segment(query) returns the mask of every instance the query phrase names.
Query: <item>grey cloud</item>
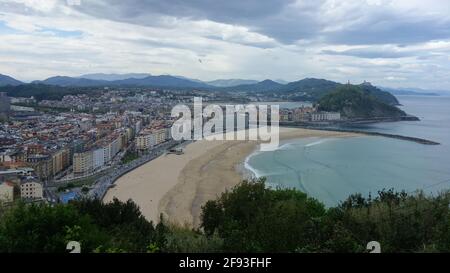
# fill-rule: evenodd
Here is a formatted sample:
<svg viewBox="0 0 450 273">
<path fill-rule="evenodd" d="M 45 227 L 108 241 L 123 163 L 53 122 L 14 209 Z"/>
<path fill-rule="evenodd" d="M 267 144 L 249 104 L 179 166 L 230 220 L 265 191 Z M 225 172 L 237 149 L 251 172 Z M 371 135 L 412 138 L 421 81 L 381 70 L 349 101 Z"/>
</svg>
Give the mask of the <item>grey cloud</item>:
<svg viewBox="0 0 450 273">
<path fill-rule="evenodd" d="M 125 1 L 115 0 L 107 1 L 83 0 L 83 4 L 76 9 L 91 15 L 121 21 L 144 25 L 163 25 L 168 23 L 164 20 L 164 16 L 171 16 L 175 18 L 187 18 L 195 20 L 207 19 L 216 22 L 246 26 L 251 30 L 266 35 L 286 44 L 291 44 L 298 40 L 315 38 L 329 43 L 344 44 L 385 44 L 392 43 L 405 44 L 422 42 L 437 39 L 450 38 L 450 21 L 442 19 L 440 15 L 425 17 L 418 14 L 400 14 L 386 6 L 370 6 L 364 0 L 345 11 L 336 18 L 327 18 L 323 13 L 323 6 L 327 0 L 301 1 L 294 5 L 295 0 L 235 0 L 219 1 L 197 0 L 188 1 L 182 0 L 161 1 L 155 0 L 133 0 Z M 356 18 L 358 19 L 356 24 L 334 31 L 323 31 L 334 24 L 343 24 Z"/>
<path fill-rule="evenodd" d="M 358 28 L 339 31 L 332 33 L 327 33 L 326 37 L 326 41 L 330 43 L 354 45 L 369 44 L 403 44 L 411 44 L 424 42 L 432 40 L 446 39 L 450 38 L 450 21 L 443 21 L 439 22 L 441 19 L 432 20 L 428 19 L 423 19 L 420 21 L 411 22 L 407 21 L 396 21 L 396 18 L 392 18 L 388 20 L 384 20 L 380 18 L 379 21 L 368 21 L 363 25 L 358 25 Z"/>
<path fill-rule="evenodd" d="M 240 44 L 245 45 L 256 47 L 264 49 L 272 48 L 276 47 L 276 43 L 268 41 L 269 42 L 263 42 L 265 41 L 259 42 L 253 42 L 255 41 L 249 42 L 238 38 L 234 38 L 232 37 L 227 39 L 226 40 L 227 41 L 228 41 Z M 225 40 L 224 38 L 218 35 L 206 35 L 205 38 L 209 38 L 209 39 L 221 41 L 225 41 Z"/>
<path fill-rule="evenodd" d="M 400 52 L 392 50 L 380 49 L 373 49 L 364 48 L 360 49 L 353 49 L 341 51 L 328 50 L 324 50 L 320 53 L 330 55 L 340 55 L 356 57 L 363 58 L 401 58 L 414 56 L 418 53 L 414 52 Z"/>
<path fill-rule="evenodd" d="M 289 6 L 296 1 L 292 0 L 263 1 L 257 0 L 235 0 L 219 1 L 197 0 L 192 1 L 174 0 L 170 1 L 142 0 L 120 1 L 116 0 L 110 1 L 101 1 L 85 0 L 82 5 L 75 8 L 80 11 L 91 15 L 114 20 L 150 26 L 165 26 L 170 27 L 170 23 L 165 20 L 164 16 L 172 16 L 176 18 L 185 18 L 195 20 L 207 19 L 216 22 L 244 26 L 251 30 L 274 38 L 282 42 L 289 43 L 315 35 L 320 29 L 315 16 L 323 0 L 315 1 L 315 5 L 302 5 L 300 9 L 294 9 Z"/>
</svg>

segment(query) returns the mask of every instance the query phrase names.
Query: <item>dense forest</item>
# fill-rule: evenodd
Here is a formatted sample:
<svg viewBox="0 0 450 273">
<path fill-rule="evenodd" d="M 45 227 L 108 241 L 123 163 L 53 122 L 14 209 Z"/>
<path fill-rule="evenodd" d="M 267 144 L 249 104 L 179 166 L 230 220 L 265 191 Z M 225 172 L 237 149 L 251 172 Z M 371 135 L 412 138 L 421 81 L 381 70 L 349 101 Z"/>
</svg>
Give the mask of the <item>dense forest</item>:
<svg viewBox="0 0 450 273">
<path fill-rule="evenodd" d="M 30 97 L 34 96 L 35 99 L 39 101 L 44 100 L 60 100 L 66 95 L 91 94 L 98 91 L 98 88 L 90 87 L 85 87 L 81 88 L 77 87 L 62 87 L 54 85 L 36 84 L 22 84 L 24 85 L 11 86 L 13 85 L 4 86 L 0 86 L 0 92 L 6 92 L 9 97 Z"/>
<path fill-rule="evenodd" d="M 325 111 L 329 111 L 340 112 L 344 117 L 352 119 L 353 118 L 368 118 L 391 117 L 397 117 L 406 116 L 406 113 L 395 106 L 385 103 L 371 93 L 362 86 L 349 85 L 345 85 L 339 87 L 333 92 L 324 96 L 318 101 L 319 109 Z"/>
<path fill-rule="evenodd" d="M 136 204 L 131 201 L 123 202 L 115 200 L 107 205 L 98 200 L 79 200 L 66 205 L 25 204 L 19 203 L 9 207 L 3 207 L 0 212 L 0 252 L 66 252 L 66 246 L 69 241 L 81 242 L 82 252 L 92 253 L 117 253 L 134 252 L 144 253 L 167 252 L 171 253 L 222 252 L 295 252 L 299 253 L 322 252 L 366 252 L 366 246 L 369 241 L 379 241 L 383 252 L 450 252 L 450 192 L 442 193 L 436 196 L 428 196 L 421 192 L 411 195 L 391 190 L 380 191 L 375 197 L 364 198 L 361 194 L 353 195 L 336 207 L 328 208 L 318 201 L 296 190 L 288 189 L 267 189 L 263 180 L 249 182 L 245 181 L 216 200 L 207 202 L 203 208 L 201 229 L 194 229 L 168 224 L 163 220 L 156 225 L 143 217 Z"/>
</svg>

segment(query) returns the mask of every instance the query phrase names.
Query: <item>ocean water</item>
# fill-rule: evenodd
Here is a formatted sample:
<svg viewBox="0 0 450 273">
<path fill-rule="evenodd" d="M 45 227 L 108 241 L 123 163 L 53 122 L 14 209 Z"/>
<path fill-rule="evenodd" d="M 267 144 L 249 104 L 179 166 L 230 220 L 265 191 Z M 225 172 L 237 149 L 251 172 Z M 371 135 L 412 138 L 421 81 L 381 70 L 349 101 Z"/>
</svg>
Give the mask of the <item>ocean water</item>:
<svg viewBox="0 0 450 273">
<path fill-rule="evenodd" d="M 428 97 L 398 96 L 404 111 L 422 118 L 420 122 L 409 122 L 381 123 L 353 127 L 361 130 L 374 131 L 426 138 L 442 143 L 438 146 L 424 145 L 408 141 L 372 136 L 365 136 L 346 138 L 314 138 L 290 140 L 281 144 L 278 150 L 269 152 L 255 152 L 247 158 L 245 166 L 258 177 L 266 177 L 269 187 L 279 187 L 296 188 L 323 202 L 328 206 L 333 206 L 346 199 L 350 194 L 359 193 L 367 196 L 369 193 L 376 194 L 379 190 L 392 188 L 409 192 L 413 192 L 420 189 L 428 193 L 434 193 L 450 188 L 450 97 Z"/>
</svg>

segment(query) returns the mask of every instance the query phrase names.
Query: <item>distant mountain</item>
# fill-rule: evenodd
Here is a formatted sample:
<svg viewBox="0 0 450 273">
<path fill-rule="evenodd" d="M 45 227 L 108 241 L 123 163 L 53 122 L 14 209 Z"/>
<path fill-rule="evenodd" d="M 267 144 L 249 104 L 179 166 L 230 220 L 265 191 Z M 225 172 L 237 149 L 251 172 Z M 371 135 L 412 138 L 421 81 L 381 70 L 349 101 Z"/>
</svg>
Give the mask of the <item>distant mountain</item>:
<svg viewBox="0 0 450 273">
<path fill-rule="evenodd" d="M 171 76 L 182 79 L 191 81 L 199 83 L 206 83 L 198 79 L 194 79 L 182 76 L 176 75 L 167 75 L 169 74 L 163 76 Z"/>
<path fill-rule="evenodd" d="M 63 87 L 54 85 L 50 85 L 38 84 L 30 83 L 32 84 L 25 84 L 14 86 L 0 86 L 0 92 L 5 92 L 11 97 L 30 97 L 32 96 L 39 101 L 42 100 L 59 100 L 65 95 L 85 94 L 93 91 L 87 88 L 67 87 Z"/>
<path fill-rule="evenodd" d="M 278 91 L 283 85 L 271 80 L 266 80 L 253 84 L 249 84 L 241 85 L 230 87 L 225 88 L 225 90 L 229 91 L 244 92 L 267 92 Z"/>
<path fill-rule="evenodd" d="M 374 86 L 370 83 L 369 82 L 365 82 L 359 85 L 364 91 L 373 96 L 390 105 L 398 105 L 400 104 L 397 98 L 390 93 L 382 90 Z"/>
<path fill-rule="evenodd" d="M 141 79 L 129 79 L 118 81 L 111 82 L 112 85 L 125 86 L 130 86 L 151 87 L 161 87 L 194 88 L 201 88 L 212 87 L 202 82 L 199 82 L 174 76 L 166 75 L 159 76 L 151 76 Z"/>
<path fill-rule="evenodd" d="M 93 74 L 87 74 L 79 76 L 78 78 L 90 79 L 91 80 L 112 81 L 123 80 L 133 78 L 138 79 L 142 79 L 152 75 L 151 74 L 145 73 L 138 73 L 118 74 L 110 74 L 100 73 L 97 73 Z"/>
<path fill-rule="evenodd" d="M 279 91 L 284 93 L 288 93 L 295 94 L 302 97 L 306 100 L 315 101 L 317 100 L 326 94 L 336 89 L 336 87 L 340 85 L 339 83 L 323 79 L 305 78 L 305 79 L 289 83 L 281 87 Z"/>
<path fill-rule="evenodd" d="M 82 78 L 78 78 L 59 76 L 49 78 L 43 81 L 38 81 L 32 82 L 36 84 L 55 85 L 65 87 L 95 87 L 108 86 L 112 87 L 116 86 L 129 87 L 160 87 L 193 88 L 200 88 L 211 87 L 206 84 L 176 77 L 167 75 L 162 75 L 160 76 L 148 76 L 144 78 L 129 78 L 122 80 L 111 81 L 101 80 L 95 80 Z"/>
<path fill-rule="evenodd" d="M 277 80 L 273 80 L 276 82 L 282 84 L 288 84 L 289 82 L 282 79 L 275 79 Z"/>
<path fill-rule="evenodd" d="M 306 101 L 310 101 L 314 102 L 317 101 L 326 95 L 336 90 L 337 87 L 343 86 L 343 84 L 323 79 L 307 78 L 302 80 L 289 83 L 285 85 L 282 85 L 278 91 L 278 93 L 283 95 L 286 98 L 291 100 Z M 397 99 L 391 94 L 387 92 L 381 90 L 374 86 L 366 82 L 360 85 L 360 86 L 363 91 L 373 96 L 390 105 L 398 105 L 399 103 Z"/>
<path fill-rule="evenodd" d="M 23 83 L 9 76 L 0 74 L 0 86 L 6 86 L 8 85 L 15 86 L 23 84 Z"/>
<path fill-rule="evenodd" d="M 47 79 L 43 81 L 35 81 L 32 83 L 36 84 L 55 85 L 65 87 L 71 86 L 74 87 L 89 87 L 108 86 L 110 82 L 106 81 L 94 80 L 82 78 L 77 78 L 62 76 L 56 76 Z"/>
<path fill-rule="evenodd" d="M 257 84 L 259 82 L 254 80 L 236 79 L 219 79 L 217 80 L 206 82 L 208 84 L 217 87 L 232 87 L 236 86 L 243 85 Z"/>
<path fill-rule="evenodd" d="M 396 88 L 381 87 L 381 89 L 394 95 L 406 95 L 425 96 L 439 96 L 441 95 L 435 92 L 429 92 L 423 91 L 419 89 L 412 89 L 414 90 L 404 88 L 394 89 Z"/>
<path fill-rule="evenodd" d="M 165 75 L 155 76 L 146 76 L 146 74 L 89 74 L 81 77 L 70 77 L 58 76 L 49 78 L 43 81 L 36 81 L 32 84 L 39 84 L 66 87 L 132 87 L 165 88 L 190 89 L 197 89 L 207 91 L 240 92 L 257 93 L 265 93 L 268 95 L 273 95 L 281 99 L 296 101 L 308 101 L 315 102 L 344 84 L 322 79 L 309 78 L 285 84 L 281 84 L 275 81 L 269 80 L 258 82 L 247 80 L 238 79 L 218 80 L 210 82 L 205 82 L 180 76 Z M 374 86 L 366 82 L 358 86 L 366 93 L 390 105 L 399 105 L 398 101 L 395 96 Z M 125 77 L 132 77 L 127 79 L 111 80 L 115 78 L 123 78 Z M 9 80 L 8 82 L 15 84 L 21 84 L 17 80 L 16 82 Z M 245 81 L 247 84 L 234 85 Z M 85 76 L 89 78 L 81 78 Z"/>
<path fill-rule="evenodd" d="M 365 91 L 363 86 L 359 85 L 342 85 L 337 88 L 336 91 L 330 93 L 321 98 L 318 102 L 320 110 L 327 111 L 340 112 L 342 116 L 350 119 L 359 118 L 402 117 L 407 115 L 406 113 L 394 106 L 388 104 L 382 101 L 381 100 Z"/>
</svg>

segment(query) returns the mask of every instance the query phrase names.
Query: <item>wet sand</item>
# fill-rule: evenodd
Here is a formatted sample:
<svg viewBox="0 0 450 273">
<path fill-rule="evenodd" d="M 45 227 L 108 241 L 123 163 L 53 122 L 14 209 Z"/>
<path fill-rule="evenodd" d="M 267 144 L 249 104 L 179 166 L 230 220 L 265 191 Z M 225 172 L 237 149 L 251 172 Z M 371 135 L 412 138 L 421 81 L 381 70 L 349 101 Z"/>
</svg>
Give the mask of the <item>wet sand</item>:
<svg viewBox="0 0 450 273">
<path fill-rule="evenodd" d="M 186 146 L 184 155 L 164 155 L 142 166 L 120 178 L 113 189 L 109 190 L 104 199 L 105 202 L 111 201 L 114 197 L 124 201 L 131 199 L 139 205 L 143 214 L 146 218 L 155 222 L 159 222 L 159 215 L 162 214 L 167 221 L 196 228 L 200 222 L 201 207 L 209 200 L 217 198 L 222 193 L 238 184 L 242 181 L 243 175 L 238 166 L 244 162 L 246 157 L 258 148 L 258 141 L 211 141 L 201 140 Z M 348 137 L 358 135 L 351 133 L 311 130 L 298 128 L 280 128 L 280 140 L 313 137 Z"/>
</svg>

